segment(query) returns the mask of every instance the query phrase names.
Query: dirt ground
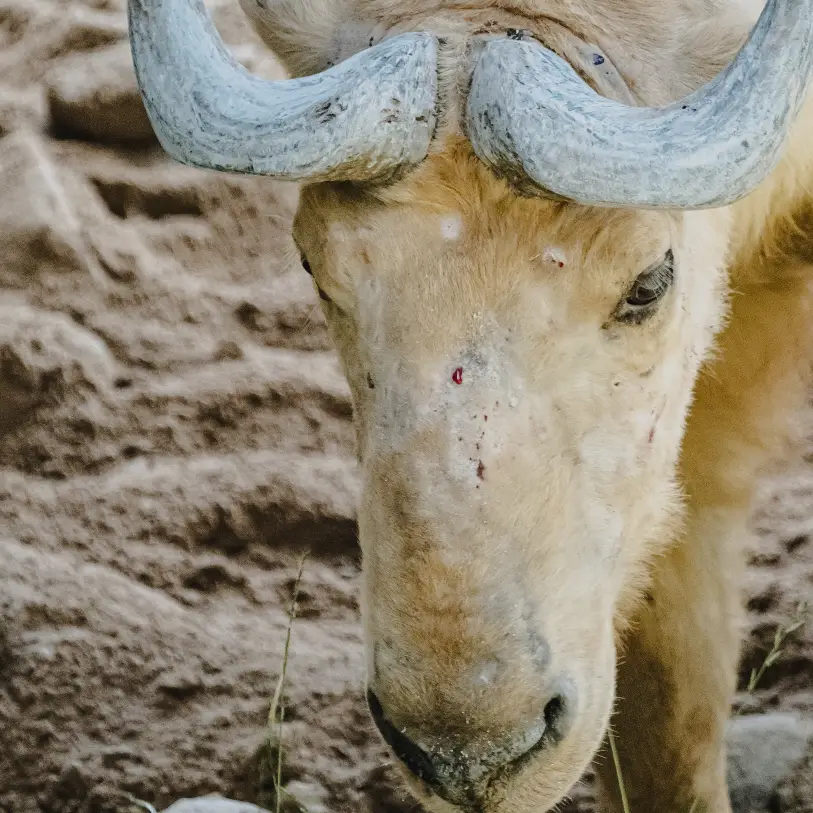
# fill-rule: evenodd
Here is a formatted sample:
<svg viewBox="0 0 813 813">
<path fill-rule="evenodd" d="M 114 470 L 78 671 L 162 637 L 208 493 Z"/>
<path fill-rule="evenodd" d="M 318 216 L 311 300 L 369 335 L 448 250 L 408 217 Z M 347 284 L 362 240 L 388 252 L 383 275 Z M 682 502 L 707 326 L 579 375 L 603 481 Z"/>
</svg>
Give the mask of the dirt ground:
<svg viewBox="0 0 813 813">
<path fill-rule="evenodd" d="M 284 779 L 311 812 L 407 813 L 414 806 L 400 789 L 365 712 L 357 598 L 359 563 L 355 539 L 352 407 L 308 279 L 297 264 L 288 233 L 297 190 L 270 182 L 204 173 L 172 164 L 156 146 L 137 96 L 129 60 L 123 0 L 0 0 L 0 810 L 4 813 L 95 813 L 136 810 L 127 794 L 157 805 L 213 791 L 264 804 L 272 795 L 263 727 L 283 654 L 287 605 L 300 555 L 309 548 L 289 670 Z M 813 443 L 785 472 L 767 484 L 755 517 L 760 545 L 752 554 L 747 588 L 750 626 L 743 659 L 742 682 L 770 648 L 774 631 L 813 590 Z M 747 710 L 794 711 L 813 718 L 813 623 L 795 634 L 785 657 L 769 671 Z M 235 0 L 213 4 L 219 26 L 243 62 L 268 77 L 278 70 L 244 25 Z"/>
</svg>

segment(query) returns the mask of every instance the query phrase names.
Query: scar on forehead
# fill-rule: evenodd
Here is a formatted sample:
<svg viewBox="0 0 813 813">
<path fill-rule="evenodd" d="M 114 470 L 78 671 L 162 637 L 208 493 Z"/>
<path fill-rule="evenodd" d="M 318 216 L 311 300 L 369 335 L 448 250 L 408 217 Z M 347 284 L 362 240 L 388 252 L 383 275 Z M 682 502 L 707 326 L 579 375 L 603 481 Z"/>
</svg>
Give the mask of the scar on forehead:
<svg viewBox="0 0 813 813">
<path fill-rule="evenodd" d="M 461 234 L 463 230 L 463 224 L 462 217 L 458 214 L 453 214 L 442 217 L 440 225 L 441 234 L 445 239 L 450 240 L 457 239 Z"/>
<path fill-rule="evenodd" d="M 545 262 L 557 265 L 560 268 L 564 268 L 566 261 L 566 256 L 564 252 L 561 248 L 554 246 L 547 246 L 542 255 Z"/>
</svg>

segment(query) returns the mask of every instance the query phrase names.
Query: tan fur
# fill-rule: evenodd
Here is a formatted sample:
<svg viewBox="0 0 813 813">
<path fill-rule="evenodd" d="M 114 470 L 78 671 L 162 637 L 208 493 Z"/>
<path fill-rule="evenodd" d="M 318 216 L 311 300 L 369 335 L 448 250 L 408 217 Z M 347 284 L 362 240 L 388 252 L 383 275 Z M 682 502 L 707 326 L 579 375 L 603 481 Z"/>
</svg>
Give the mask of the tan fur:
<svg viewBox="0 0 813 813">
<path fill-rule="evenodd" d="M 488 813 L 531 813 L 556 805 L 601 747 L 611 716 L 635 813 L 728 813 L 723 734 L 736 677 L 741 618 L 739 582 L 751 495 L 757 476 L 785 453 L 810 376 L 810 283 L 813 264 L 813 100 L 804 110 L 778 169 L 753 195 L 727 210 L 686 213 L 618 212 L 520 198 L 479 163 L 460 134 L 459 110 L 466 84 L 468 39 L 475 33 L 523 27 L 573 63 L 600 92 L 621 98 L 627 90 L 603 86 L 583 59 L 585 42 L 608 55 L 639 103 L 662 104 L 700 86 L 730 61 L 760 11 L 760 3 L 732 0 L 342 0 L 240 0 L 260 33 L 295 75 L 314 72 L 394 32 L 431 29 L 445 38 L 441 58 L 442 124 L 432 154 L 419 169 L 387 189 L 325 184 L 304 189 L 294 235 L 329 303 L 324 308 L 354 396 L 363 492 L 358 521 L 365 568 L 364 611 L 370 681 L 394 723 L 429 750 L 464 749 L 473 762 L 536 718 L 552 693 L 573 691 L 575 716 L 560 744 L 541 750 L 517 772 L 493 780 L 481 808 Z M 637 276 L 670 247 L 678 260 L 674 290 L 654 319 L 637 326 L 617 325 L 611 315 Z M 606 810 L 621 811 L 605 744 L 600 761 Z M 413 781 L 413 789 L 429 811 L 457 809 Z M 450 378 L 459 365 L 463 383 Z"/>
</svg>

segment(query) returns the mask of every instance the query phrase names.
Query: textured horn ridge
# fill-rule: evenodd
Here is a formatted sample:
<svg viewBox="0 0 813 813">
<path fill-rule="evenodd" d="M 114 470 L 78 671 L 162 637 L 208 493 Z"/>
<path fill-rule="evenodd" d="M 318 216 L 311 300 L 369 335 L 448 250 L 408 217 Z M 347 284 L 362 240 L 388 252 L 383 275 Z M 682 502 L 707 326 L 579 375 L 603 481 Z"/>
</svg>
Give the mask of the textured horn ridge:
<svg viewBox="0 0 813 813">
<path fill-rule="evenodd" d="M 628 107 L 597 95 L 565 61 L 538 43 L 494 38 L 485 43 L 475 64 L 467 107 L 467 128 L 475 153 L 497 172 L 528 189 L 585 204 L 622 207 L 692 209 L 727 205 L 750 193 L 777 165 L 786 137 L 799 112 L 813 77 L 813 0 L 769 0 L 747 43 L 727 69 L 687 98 L 663 108 Z"/>
<path fill-rule="evenodd" d="M 419 163 L 427 154 L 434 131 L 437 77 L 437 41 L 429 34 L 420 33 L 395 36 L 319 74 L 297 79 L 272 82 L 254 77 L 233 59 L 218 35 L 201 0 L 128 0 L 131 48 L 138 82 L 150 120 L 164 149 L 177 160 L 197 167 L 272 176 L 282 180 L 372 180 L 387 177 L 399 168 Z"/>
</svg>

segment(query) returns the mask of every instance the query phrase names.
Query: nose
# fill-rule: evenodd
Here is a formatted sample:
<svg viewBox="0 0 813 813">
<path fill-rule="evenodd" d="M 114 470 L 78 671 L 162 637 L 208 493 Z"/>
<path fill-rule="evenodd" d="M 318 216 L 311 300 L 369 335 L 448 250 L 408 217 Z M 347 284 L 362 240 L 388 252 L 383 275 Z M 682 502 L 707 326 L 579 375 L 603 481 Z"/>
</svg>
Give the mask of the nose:
<svg viewBox="0 0 813 813">
<path fill-rule="evenodd" d="M 452 804 L 463 805 L 475 803 L 486 789 L 489 779 L 496 774 L 517 769 L 527 758 L 543 749 L 555 746 L 565 734 L 569 722 L 572 698 L 568 699 L 564 693 L 555 695 L 546 703 L 540 717 L 519 730 L 513 731 L 493 742 L 483 743 L 480 738 L 470 747 L 459 742 L 427 747 L 414 741 L 390 719 L 375 693 L 368 689 L 367 700 L 372 718 L 387 744 L 391 747 L 395 755 L 413 775 L 424 782 L 439 796 Z"/>
</svg>

